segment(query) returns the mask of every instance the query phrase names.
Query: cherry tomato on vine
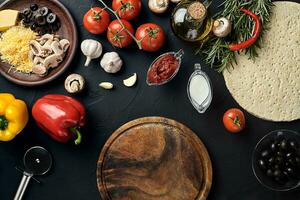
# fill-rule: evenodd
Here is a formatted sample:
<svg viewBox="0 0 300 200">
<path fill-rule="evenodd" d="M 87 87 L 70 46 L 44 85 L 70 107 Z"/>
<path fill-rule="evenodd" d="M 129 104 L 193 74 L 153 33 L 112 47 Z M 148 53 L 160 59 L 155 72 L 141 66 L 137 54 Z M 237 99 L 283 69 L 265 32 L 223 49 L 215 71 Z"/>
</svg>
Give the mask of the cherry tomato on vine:
<svg viewBox="0 0 300 200">
<path fill-rule="evenodd" d="M 132 43 L 133 39 L 128 33 L 122 26 L 118 20 L 113 20 L 108 27 L 107 36 L 108 39 L 111 44 L 116 47 L 122 48 L 128 46 Z M 134 34 L 134 30 L 132 26 L 128 21 L 121 19 L 121 20 L 125 27 L 132 35 Z"/>
<path fill-rule="evenodd" d="M 91 8 L 84 16 L 83 21 L 84 26 L 86 29 L 88 31 L 93 34 L 100 34 L 106 31 L 107 28 L 110 22 L 110 17 L 107 11 L 99 7 L 93 7 L 95 8 Z"/>
<path fill-rule="evenodd" d="M 234 108 L 233 108 L 226 111 L 223 117 L 223 123 L 225 127 L 228 131 L 233 133 L 237 133 L 241 131 L 245 128 L 245 118 L 243 113 L 240 109 Z"/>
<path fill-rule="evenodd" d="M 152 23 L 147 23 L 138 27 L 138 28 L 135 35 L 137 40 L 141 40 L 141 45 L 143 50 L 151 52 L 157 51 L 164 45 L 165 39 L 165 34 L 163 29 L 159 25 Z"/>
<path fill-rule="evenodd" d="M 115 11 L 117 11 L 118 15 L 121 19 L 130 20 L 132 20 L 136 18 L 139 14 L 140 13 L 142 4 L 141 5 L 141 0 L 113 0 L 112 5 L 112 9 Z"/>
</svg>

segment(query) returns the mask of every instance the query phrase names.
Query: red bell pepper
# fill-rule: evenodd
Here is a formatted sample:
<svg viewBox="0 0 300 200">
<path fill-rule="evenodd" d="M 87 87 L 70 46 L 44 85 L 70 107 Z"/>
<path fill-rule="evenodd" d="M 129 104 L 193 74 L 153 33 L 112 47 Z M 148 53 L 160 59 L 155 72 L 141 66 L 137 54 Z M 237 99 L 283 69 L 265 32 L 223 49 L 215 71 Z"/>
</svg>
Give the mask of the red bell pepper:
<svg viewBox="0 0 300 200">
<path fill-rule="evenodd" d="M 79 128 L 85 125 L 86 116 L 86 112 L 84 106 L 78 101 L 71 97 L 63 95 L 55 94 L 50 94 L 52 95 L 47 95 L 37 100 L 32 109 L 32 114 L 39 127 L 48 134 L 55 140 L 65 143 L 75 136 L 77 136 L 75 143 L 77 146 L 81 141 L 81 134 Z"/>
</svg>

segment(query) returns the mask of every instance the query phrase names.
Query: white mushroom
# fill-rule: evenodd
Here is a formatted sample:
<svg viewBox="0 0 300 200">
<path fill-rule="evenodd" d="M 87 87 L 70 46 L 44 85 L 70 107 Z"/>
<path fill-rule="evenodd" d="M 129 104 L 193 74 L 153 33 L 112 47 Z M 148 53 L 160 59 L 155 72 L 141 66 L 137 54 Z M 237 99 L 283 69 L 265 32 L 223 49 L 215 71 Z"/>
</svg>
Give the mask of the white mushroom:
<svg viewBox="0 0 300 200">
<path fill-rule="evenodd" d="M 148 2 L 148 6 L 149 8 L 152 12 L 160 14 L 160 13 L 164 13 L 167 9 L 169 5 L 169 0 L 149 0 Z"/>
<path fill-rule="evenodd" d="M 64 52 L 66 52 L 68 49 L 70 45 L 70 44 L 69 40 L 65 39 L 63 39 L 59 41 L 60 44 Z"/>
<path fill-rule="evenodd" d="M 62 55 L 64 52 L 60 43 L 56 41 L 53 41 L 51 44 L 51 48 L 54 53 L 55 54 Z"/>
<path fill-rule="evenodd" d="M 76 93 L 80 92 L 84 89 L 85 85 L 85 80 L 81 75 L 77 74 L 72 74 L 68 76 L 65 81 L 65 90 L 66 88 L 67 92 L 72 93 Z"/>
<path fill-rule="evenodd" d="M 44 45 L 48 40 L 52 40 L 53 42 L 54 38 L 54 35 L 50 34 L 46 34 L 42 36 L 41 37 L 36 39 L 36 41 L 37 41 L 42 45 Z"/>
<path fill-rule="evenodd" d="M 45 47 L 40 45 L 40 43 L 35 40 L 31 40 L 33 41 L 30 41 L 29 45 L 31 50 L 33 54 L 33 55 L 41 57 L 45 57 L 44 58 L 50 55 L 51 55 L 52 51 L 51 46 L 46 48 Z"/>
<path fill-rule="evenodd" d="M 213 28 L 213 32 L 215 36 L 220 37 L 225 37 L 230 34 L 230 33 L 232 29 L 232 25 L 231 23 L 227 18 L 223 17 L 221 18 L 220 18 L 214 21 Z"/>
<path fill-rule="evenodd" d="M 35 55 L 34 56 L 33 51 L 30 50 L 28 56 L 30 61 L 33 62 Z"/>
<path fill-rule="evenodd" d="M 42 64 L 43 66 L 44 62 L 44 59 L 40 57 L 36 56 L 33 61 L 33 62 L 35 65 L 39 65 Z"/>
<path fill-rule="evenodd" d="M 33 73 L 34 73 L 41 76 L 45 76 L 47 74 L 47 70 L 45 66 L 41 64 L 37 64 L 39 65 L 34 65 L 33 68 Z"/>
<path fill-rule="evenodd" d="M 61 61 L 62 63 L 63 57 L 63 55 L 55 54 L 48 56 L 44 61 L 44 65 L 47 69 L 52 68 L 54 68 L 58 66 Z"/>
</svg>

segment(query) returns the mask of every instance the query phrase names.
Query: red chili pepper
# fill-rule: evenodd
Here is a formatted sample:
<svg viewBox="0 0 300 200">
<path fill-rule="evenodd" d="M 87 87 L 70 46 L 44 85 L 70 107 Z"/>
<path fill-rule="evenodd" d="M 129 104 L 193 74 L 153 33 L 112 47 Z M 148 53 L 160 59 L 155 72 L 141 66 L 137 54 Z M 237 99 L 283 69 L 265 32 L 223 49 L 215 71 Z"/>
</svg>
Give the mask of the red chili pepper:
<svg viewBox="0 0 300 200">
<path fill-rule="evenodd" d="M 243 42 L 236 44 L 231 44 L 229 45 L 229 49 L 232 51 L 236 51 L 247 48 L 254 44 L 257 40 L 259 37 L 261 30 L 261 22 L 259 17 L 254 13 L 249 10 L 243 8 L 239 9 L 246 14 L 252 17 L 255 23 L 254 28 L 253 34 L 252 34 L 251 38 L 250 38 Z"/>
<path fill-rule="evenodd" d="M 48 134 L 55 140 L 65 143 L 75 136 L 77 136 L 75 143 L 77 146 L 81 141 L 81 133 L 79 132 L 79 128 L 85 125 L 85 120 L 86 112 L 84 107 L 81 103 L 74 99 L 70 97 L 63 95 L 55 94 L 47 95 L 37 100 L 32 109 L 32 113 L 33 117 L 36 121 L 39 127 Z"/>
</svg>

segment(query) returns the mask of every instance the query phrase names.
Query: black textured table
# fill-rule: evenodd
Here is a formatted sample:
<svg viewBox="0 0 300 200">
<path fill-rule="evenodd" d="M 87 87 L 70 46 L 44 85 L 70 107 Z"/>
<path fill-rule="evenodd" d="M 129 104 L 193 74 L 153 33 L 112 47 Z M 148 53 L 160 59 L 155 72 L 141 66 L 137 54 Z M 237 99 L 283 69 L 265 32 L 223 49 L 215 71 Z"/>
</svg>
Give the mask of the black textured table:
<svg viewBox="0 0 300 200">
<path fill-rule="evenodd" d="M 75 58 L 67 72 L 58 79 L 49 84 L 40 87 L 30 88 L 22 87 L 9 82 L 0 76 L 0 92 L 10 92 L 19 98 L 24 99 L 31 108 L 36 99 L 46 94 L 53 93 L 67 94 L 63 85 L 64 80 L 68 74 L 75 72 L 84 75 L 87 80 L 88 87 L 83 94 L 73 96 L 85 103 L 88 113 L 88 123 L 84 131 L 84 138 L 81 146 L 57 143 L 39 129 L 31 118 L 25 130 L 11 142 L 0 143 L 0 200 L 12 200 L 22 176 L 14 167 L 21 166 L 22 157 L 25 151 L 32 146 L 37 145 L 45 146 L 54 156 L 54 166 L 49 174 L 39 178 L 42 183 L 31 182 L 24 198 L 28 200 L 96 200 L 100 198 L 96 183 L 96 163 L 101 149 L 107 139 L 116 128 L 129 121 L 144 116 L 162 116 L 174 119 L 186 125 L 196 132 L 208 148 L 213 164 L 213 184 L 208 200 L 300 200 L 300 189 L 289 192 L 280 193 L 268 190 L 261 186 L 253 175 L 251 167 L 251 155 L 254 147 L 258 140 L 270 131 L 283 128 L 290 129 L 300 132 L 300 120 L 289 123 L 274 123 L 258 119 L 246 112 L 247 128 L 242 134 L 230 134 L 225 131 L 222 122 L 223 113 L 229 108 L 238 106 L 227 90 L 222 76 L 207 67 L 203 67 L 213 81 L 214 96 L 212 104 L 205 114 L 198 114 L 189 102 L 186 92 L 187 81 L 193 70 L 193 64 L 197 62 L 203 63 L 200 57 L 194 55 L 194 48 L 189 44 L 179 41 L 173 34 L 170 28 L 169 19 L 171 9 L 165 15 L 154 15 L 148 10 L 147 1 L 143 0 L 143 11 L 138 20 L 134 22 L 134 26 L 147 22 L 153 22 L 163 26 L 167 34 L 167 43 L 161 51 L 156 53 L 147 53 L 138 50 L 134 44 L 129 49 L 117 50 L 125 62 L 123 71 L 115 75 L 106 74 L 99 65 L 99 59 L 93 61 L 89 67 L 84 67 L 85 58 L 79 48 Z M 183 65 L 175 79 L 167 85 L 159 87 L 148 87 L 145 82 L 146 72 L 151 61 L 162 52 L 181 49 L 185 50 Z M 101 5 L 95 0 L 60 0 L 69 9 L 76 21 L 80 41 L 90 38 L 96 39 L 102 43 L 105 51 L 117 51 L 107 41 L 105 35 L 95 36 L 90 34 L 83 28 L 82 19 L 85 12 L 92 6 Z M 121 81 L 136 71 L 140 79 L 134 88 L 125 88 Z M 101 89 L 98 85 L 101 81 L 110 81 L 115 84 L 115 88 L 112 92 Z M 219 1 L 214 1 L 211 9 L 215 11 Z"/>
</svg>

